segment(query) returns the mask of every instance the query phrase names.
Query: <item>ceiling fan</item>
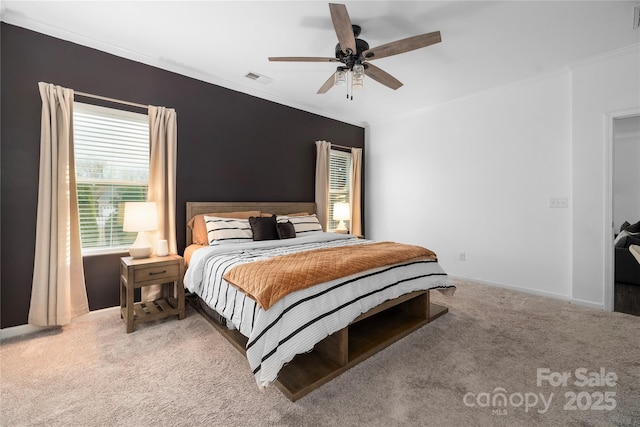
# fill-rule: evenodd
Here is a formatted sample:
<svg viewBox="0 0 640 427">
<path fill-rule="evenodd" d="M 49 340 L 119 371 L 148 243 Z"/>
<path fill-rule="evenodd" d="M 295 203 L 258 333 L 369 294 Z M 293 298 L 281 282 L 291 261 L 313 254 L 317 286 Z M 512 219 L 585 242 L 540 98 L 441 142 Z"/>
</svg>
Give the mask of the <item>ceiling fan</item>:
<svg viewBox="0 0 640 427">
<path fill-rule="evenodd" d="M 324 94 L 335 85 L 346 83 L 347 77 L 351 80 L 350 89 L 358 89 L 362 88 L 365 75 L 382 84 L 394 90 L 400 88 L 403 84 L 393 76 L 372 64 L 369 61 L 394 55 L 429 46 L 441 42 L 441 36 L 439 31 L 419 35 L 384 44 L 373 48 L 364 40 L 357 38 L 361 31 L 361 27 L 357 25 L 352 25 L 345 5 L 329 3 L 329 7 L 334 28 L 339 42 L 335 48 L 335 57 L 268 57 L 269 61 L 298 62 L 338 62 L 342 64 L 320 88 L 316 93 Z M 349 91 L 346 97 L 349 98 Z"/>
</svg>

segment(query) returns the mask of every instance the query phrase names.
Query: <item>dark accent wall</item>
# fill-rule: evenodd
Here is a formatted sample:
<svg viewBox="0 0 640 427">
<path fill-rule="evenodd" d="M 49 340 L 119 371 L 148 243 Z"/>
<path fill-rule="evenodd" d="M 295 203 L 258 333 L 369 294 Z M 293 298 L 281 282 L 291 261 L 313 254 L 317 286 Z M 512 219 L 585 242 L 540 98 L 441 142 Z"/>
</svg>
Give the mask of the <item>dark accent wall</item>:
<svg viewBox="0 0 640 427">
<path fill-rule="evenodd" d="M 271 102 L 8 24 L 1 23 L 1 95 L 0 99 L 1 141 L 1 328 L 26 324 L 30 300 L 34 255 L 38 182 L 41 102 L 37 84 L 40 80 L 83 92 L 140 103 L 170 107 L 177 111 L 178 123 L 177 195 L 177 236 L 180 253 L 185 246 L 185 201 L 314 201 L 315 140 L 324 139 L 340 145 L 364 148 L 364 129 L 359 127 Z M 94 310 L 119 304 L 119 255 L 85 257 L 84 264 L 90 308 Z M 311 88 L 308 96 L 316 96 Z"/>
</svg>

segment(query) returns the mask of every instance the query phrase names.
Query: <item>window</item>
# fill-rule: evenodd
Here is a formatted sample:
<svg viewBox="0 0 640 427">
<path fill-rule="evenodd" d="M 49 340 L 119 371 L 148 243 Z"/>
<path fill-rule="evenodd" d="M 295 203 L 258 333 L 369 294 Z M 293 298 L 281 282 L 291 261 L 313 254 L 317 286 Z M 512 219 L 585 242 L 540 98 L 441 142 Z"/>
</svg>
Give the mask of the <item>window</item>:
<svg viewBox="0 0 640 427">
<path fill-rule="evenodd" d="M 123 232 L 124 201 L 146 201 L 147 197 L 149 170 L 149 124 L 147 115 L 74 102 L 73 126 L 80 229 L 83 254 L 101 253 L 124 250 L 132 244 L 138 233 Z"/>
<path fill-rule="evenodd" d="M 334 231 L 338 226 L 339 221 L 333 219 L 334 205 L 338 202 L 344 202 L 349 203 L 350 199 L 351 183 L 351 153 L 331 149 L 330 155 L 329 190 L 329 210 L 328 227 L 329 231 Z M 350 226 L 349 221 L 344 221 L 348 229 Z"/>
</svg>

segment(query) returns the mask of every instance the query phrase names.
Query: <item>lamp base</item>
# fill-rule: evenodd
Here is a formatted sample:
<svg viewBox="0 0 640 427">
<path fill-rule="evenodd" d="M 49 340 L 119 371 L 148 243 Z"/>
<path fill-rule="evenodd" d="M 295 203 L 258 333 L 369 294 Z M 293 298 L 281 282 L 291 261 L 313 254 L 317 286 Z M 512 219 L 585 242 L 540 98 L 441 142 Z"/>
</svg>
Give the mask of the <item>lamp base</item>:
<svg viewBox="0 0 640 427">
<path fill-rule="evenodd" d="M 139 232 L 135 242 L 130 248 L 129 251 L 130 256 L 134 258 L 148 258 L 152 253 L 152 247 L 146 238 L 145 231 Z"/>
<path fill-rule="evenodd" d="M 349 233 L 348 229 L 347 229 L 345 224 L 343 220 L 340 220 L 340 221 L 335 231 L 336 233 L 347 234 Z"/>
<path fill-rule="evenodd" d="M 129 253 L 131 257 L 136 258 L 149 258 L 152 252 L 152 248 L 151 247 L 145 248 L 133 248 L 133 247 L 129 249 Z"/>
</svg>

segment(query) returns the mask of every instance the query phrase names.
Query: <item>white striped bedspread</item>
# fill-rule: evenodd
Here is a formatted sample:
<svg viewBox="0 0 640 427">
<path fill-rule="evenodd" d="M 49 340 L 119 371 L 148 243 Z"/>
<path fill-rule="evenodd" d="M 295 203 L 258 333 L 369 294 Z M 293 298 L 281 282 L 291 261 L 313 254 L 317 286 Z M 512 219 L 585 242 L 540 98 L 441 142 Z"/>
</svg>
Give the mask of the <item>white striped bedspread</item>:
<svg viewBox="0 0 640 427">
<path fill-rule="evenodd" d="M 291 293 L 267 310 L 260 308 L 255 301 L 222 278 L 226 271 L 240 264 L 296 252 L 337 246 L 367 244 L 373 241 L 342 234 L 318 232 L 294 239 L 261 241 L 210 246 L 196 250 L 192 257 L 184 279 L 185 288 L 199 296 L 208 305 L 226 319 L 228 326 L 237 328 L 248 340 L 246 351 L 248 361 L 259 387 L 264 387 L 276 380 L 279 370 L 297 354 L 311 351 L 316 343 L 333 333 L 345 327 L 361 314 L 386 301 L 417 290 L 438 289 L 452 293 L 455 289 L 454 284 L 436 261 L 425 260 L 374 269 Z"/>
</svg>

